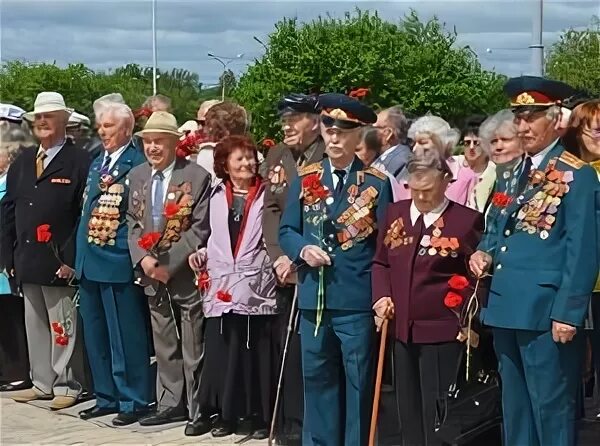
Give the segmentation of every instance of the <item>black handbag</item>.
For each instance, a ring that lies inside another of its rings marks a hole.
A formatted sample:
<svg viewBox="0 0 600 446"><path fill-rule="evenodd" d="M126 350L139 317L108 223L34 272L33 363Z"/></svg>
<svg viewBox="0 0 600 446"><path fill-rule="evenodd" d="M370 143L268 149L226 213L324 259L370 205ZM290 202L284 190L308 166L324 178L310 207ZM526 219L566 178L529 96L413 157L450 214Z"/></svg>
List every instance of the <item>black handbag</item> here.
<svg viewBox="0 0 600 446"><path fill-rule="evenodd" d="M502 424L501 388L499 375L494 371L481 371L477 373L467 381L461 379L465 374L461 372L463 368L463 359L466 355L462 353L459 359L457 368L456 381L442 397L437 399L436 408L435 431L438 438L447 443L454 445L464 444L474 439L483 433Z"/></svg>

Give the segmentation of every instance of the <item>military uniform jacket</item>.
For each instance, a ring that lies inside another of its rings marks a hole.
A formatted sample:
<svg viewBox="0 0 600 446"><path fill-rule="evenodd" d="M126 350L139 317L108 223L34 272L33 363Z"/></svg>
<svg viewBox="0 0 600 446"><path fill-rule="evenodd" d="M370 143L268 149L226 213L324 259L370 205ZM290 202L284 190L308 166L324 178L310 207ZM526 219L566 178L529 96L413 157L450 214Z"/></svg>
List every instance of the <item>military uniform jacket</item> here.
<svg viewBox="0 0 600 446"><path fill-rule="evenodd" d="M65 281L56 278L55 274L61 263L54 255L49 244L53 243L62 262L73 267L75 260L75 234L79 217L81 212L82 199L90 162L89 154L81 149L77 149L67 140L64 145L50 162L40 177L36 179L36 158L38 147L24 149L11 166L7 175L7 193L2 201L1 245L3 262L8 270L14 268L18 283L28 283L49 286L65 286ZM37 227L45 224L50 225L51 239L48 244L37 242Z"/></svg>
<svg viewBox="0 0 600 446"><path fill-rule="evenodd" d="M85 190L82 213L77 233L76 275L79 280L84 275L88 280L107 283L127 283L133 281L133 269L129 252L126 216L129 192L129 182L127 176L133 167L146 162L145 156L131 142L106 175L101 175L100 171L104 158L104 151L94 160L90 168Z"/></svg>
<svg viewBox="0 0 600 446"><path fill-rule="evenodd" d="M374 168L363 170L363 163L356 157L352 164L341 195L337 201L333 200L333 181L329 159L305 167L299 173L299 177L292 182L280 229L280 244L285 254L295 263L302 264L300 257L302 249L309 245L319 245L328 252L332 259L332 265L324 267L324 308L331 310L371 311L371 265L375 253L377 232L388 206L392 201L392 191L387 175ZM319 268L311 268L304 264L298 269L299 308L305 310L316 310L319 284ZM322 196L316 201L315 196Z"/></svg>
<svg viewBox="0 0 600 446"><path fill-rule="evenodd" d="M579 327L583 322L598 270L598 261L596 235L596 210L599 204L598 181L595 172L582 161L564 150L558 142L547 154L537 169L530 172L512 171L522 179L522 175L528 175L526 186L514 200L504 200L494 223L495 232L486 234L480 246L493 255L493 274L487 306L482 312L482 321L487 325L504 328L545 331L550 330L552 319ZM511 182L513 178L508 176L507 181Z"/></svg>
<svg viewBox="0 0 600 446"><path fill-rule="evenodd" d="M284 254L279 244L278 236L281 217L286 205L289 186L298 175L298 169L291 150L288 146L280 144L268 151L266 159L266 178L267 182L265 193L263 217L263 228L265 241L270 258L274 261ZM323 140L319 137L305 152L308 156L305 164L309 165L323 160L325 148Z"/></svg>

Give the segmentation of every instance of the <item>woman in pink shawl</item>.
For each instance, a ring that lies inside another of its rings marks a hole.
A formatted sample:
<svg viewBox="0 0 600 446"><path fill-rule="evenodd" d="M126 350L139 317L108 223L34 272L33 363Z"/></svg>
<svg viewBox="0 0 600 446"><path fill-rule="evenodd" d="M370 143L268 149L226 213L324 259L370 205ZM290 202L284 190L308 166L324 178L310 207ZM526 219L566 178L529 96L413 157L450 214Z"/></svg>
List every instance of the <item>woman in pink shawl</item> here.
<svg viewBox="0 0 600 446"><path fill-rule="evenodd" d="M434 149L440 152L452 172L453 178L446 190L446 197L451 200L465 206L471 191L475 186L478 179L472 170L465 169L463 165L452 157L452 151L459 141L460 133L449 125L442 117L427 115L416 120L409 129L408 138L414 141L413 150L418 148L427 149ZM405 182L401 181L394 188L395 201L398 201L411 198L410 191Z"/></svg>

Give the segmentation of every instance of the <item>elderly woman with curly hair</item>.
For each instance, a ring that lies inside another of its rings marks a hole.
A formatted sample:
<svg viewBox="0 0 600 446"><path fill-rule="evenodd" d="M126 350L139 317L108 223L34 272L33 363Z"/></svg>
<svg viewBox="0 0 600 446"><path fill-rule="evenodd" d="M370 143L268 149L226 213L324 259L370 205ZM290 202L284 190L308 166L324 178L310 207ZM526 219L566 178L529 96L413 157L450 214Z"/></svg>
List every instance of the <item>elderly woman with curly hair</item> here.
<svg viewBox="0 0 600 446"><path fill-rule="evenodd" d="M461 163L452 156L453 151L459 141L460 133L441 117L431 115L427 115L416 120L410 127L408 133L408 138L414 142L413 151L420 149L433 149L439 152L442 158L448 166L452 175L446 191L447 198L462 205L466 205L471 191L476 183L476 176L472 170L464 168ZM407 183L401 181L398 190L393 191L396 201L407 199L411 198L410 190Z"/></svg>
<svg viewBox="0 0 600 446"><path fill-rule="evenodd" d="M197 273L200 292L203 296L203 311L206 319L205 336L205 366L200 386L200 402L203 415L220 414L219 421L212 431L213 437L223 437L233 433L249 435L256 439L266 438L272 409L274 384L276 380L277 347L278 335L275 316L279 311L275 297L276 281L263 239L262 222L264 186L257 172L258 166L257 148L249 137L236 135L226 136L216 145L214 168L218 180L210 200L211 235L206 246L190 256L190 264Z"/></svg>

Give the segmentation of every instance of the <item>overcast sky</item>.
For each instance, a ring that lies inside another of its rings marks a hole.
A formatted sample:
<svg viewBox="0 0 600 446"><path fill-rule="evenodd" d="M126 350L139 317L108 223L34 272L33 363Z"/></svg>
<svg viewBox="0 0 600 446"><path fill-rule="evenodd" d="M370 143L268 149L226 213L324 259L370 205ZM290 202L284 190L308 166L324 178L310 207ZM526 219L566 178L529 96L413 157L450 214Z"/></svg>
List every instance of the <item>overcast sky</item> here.
<svg viewBox="0 0 600 446"><path fill-rule="evenodd" d="M396 23L412 6L424 20L436 15L450 29L457 28L459 45L471 45L485 67L510 75L530 72L530 56L527 46L532 42L531 29L536 0L419 1L326 1L312 2L283 0L267 2L245 1L157 0L158 67L162 69L184 68L198 73L204 84L215 84L223 67L208 57L207 52L229 57L244 52L244 58L229 65L236 74L243 72L246 66L262 54L263 48L253 39L253 35L265 41L274 24L283 17L297 17L301 21L309 21L320 15L342 16L345 11L353 11L355 7L378 11L381 17ZM40 62L56 61L59 65L80 62L94 69L106 70L131 63L150 66L152 61L151 18L151 0L73 0L67 1L43 0L0 0L0 58L4 61L15 59ZM548 49L564 29L588 27L593 15L600 15L600 0L545 0L544 5L544 43Z"/></svg>

